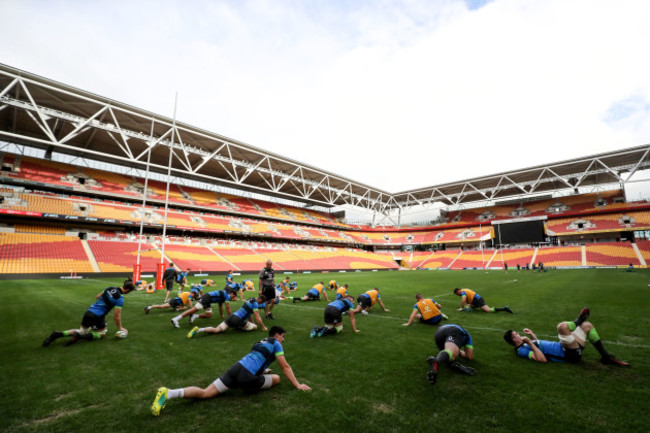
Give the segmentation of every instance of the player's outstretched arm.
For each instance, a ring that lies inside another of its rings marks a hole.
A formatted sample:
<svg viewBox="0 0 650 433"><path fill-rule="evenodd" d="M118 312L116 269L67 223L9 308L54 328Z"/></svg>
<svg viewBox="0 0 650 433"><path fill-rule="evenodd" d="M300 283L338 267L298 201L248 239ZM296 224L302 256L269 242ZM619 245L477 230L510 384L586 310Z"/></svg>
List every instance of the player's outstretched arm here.
<svg viewBox="0 0 650 433"><path fill-rule="evenodd" d="M353 329L354 332L356 333L360 332L356 327L356 321L354 315L354 310L349 310L349 314L351 325Z"/></svg>
<svg viewBox="0 0 650 433"><path fill-rule="evenodd" d="M121 308L115 308L114 311L114 320L118 330L122 330L121 315Z"/></svg>
<svg viewBox="0 0 650 433"><path fill-rule="evenodd" d="M312 389L308 385L299 383L294 374L291 367L286 360L284 354L276 358L284 374L295 387L300 390L305 391L309 391Z"/></svg>
<svg viewBox="0 0 650 433"><path fill-rule="evenodd" d="M260 315L259 314L258 310L254 310L253 312L255 317L255 319L264 332L265 331L268 330L267 329L262 320Z"/></svg>
<svg viewBox="0 0 650 433"><path fill-rule="evenodd" d="M418 311L419 310L414 309L409 318L407 323L401 324L404 326L409 326L413 321Z"/></svg>

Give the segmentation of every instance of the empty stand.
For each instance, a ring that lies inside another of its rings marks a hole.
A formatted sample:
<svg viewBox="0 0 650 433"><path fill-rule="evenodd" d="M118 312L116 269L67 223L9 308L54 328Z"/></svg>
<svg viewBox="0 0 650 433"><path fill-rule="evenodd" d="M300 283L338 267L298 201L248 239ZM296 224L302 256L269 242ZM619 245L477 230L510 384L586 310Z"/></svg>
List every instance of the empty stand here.
<svg viewBox="0 0 650 433"><path fill-rule="evenodd" d="M137 263L138 243L133 242L102 240L89 240L88 243L102 272L132 272L135 264ZM158 263L160 263L160 251L156 250L150 243L143 243L141 247L140 261L142 272L156 272ZM168 263L165 259L164 264Z"/></svg>
<svg viewBox="0 0 650 433"><path fill-rule="evenodd" d="M586 244L586 257L588 266L626 266L630 264L637 266L641 264L634 249L629 242L608 242L606 243L598 243Z"/></svg>
<svg viewBox="0 0 650 433"><path fill-rule="evenodd" d="M79 238L72 236L63 236L36 234L14 233L0 233L0 273L20 274L37 273L47 273L94 272Z"/></svg>

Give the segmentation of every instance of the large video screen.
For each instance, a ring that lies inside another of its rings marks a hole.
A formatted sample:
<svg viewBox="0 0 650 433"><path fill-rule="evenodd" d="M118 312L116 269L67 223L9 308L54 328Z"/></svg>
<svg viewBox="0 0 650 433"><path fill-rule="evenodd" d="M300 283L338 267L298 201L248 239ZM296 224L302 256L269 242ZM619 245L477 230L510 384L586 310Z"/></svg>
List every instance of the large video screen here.
<svg viewBox="0 0 650 433"><path fill-rule="evenodd" d="M495 226L495 241L497 244L534 243L544 242L546 238L544 231L544 222L540 220L538 221L533 221L497 224Z"/></svg>

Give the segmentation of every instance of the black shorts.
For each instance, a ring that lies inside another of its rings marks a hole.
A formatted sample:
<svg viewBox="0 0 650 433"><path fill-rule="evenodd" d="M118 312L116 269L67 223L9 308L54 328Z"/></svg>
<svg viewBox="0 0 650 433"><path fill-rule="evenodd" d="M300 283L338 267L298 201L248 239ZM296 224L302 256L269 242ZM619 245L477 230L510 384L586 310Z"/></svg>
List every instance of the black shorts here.
<svg viewBox="0 0 650 433"><path fill-rule="evenodd" d="M330 305L325 308L324 315L324 320L326 324L332 324L336 325L342 322L342 312L335 307Z"/></svg>
<svg viewBox="0 0 650 433"><path fill-rule="evenodd" d="M565 356L564 360L568 363L576 363L580 361L581 359L582 352L585 348L582 346L578 347L580 348L571 349L563 347L565 355Z"/></svg>
<svg viewBox="0 0 650 433"><path fill-rule="evenodd" d="M199 302L204 309L210 309L211 305L212 301L211 303L212 298L210 294L206 293L202 295Z"/></svg>
<svg viewBox="0 0 650 433"><path fill-rule="evenodd" d="M460 349L462 346L463 336L464 336L462 331L456 327L452 326L444 326L439 328L435 333L434 338L438 349L443 350L446 342L451 342L456 345Z"/></svg>
<svg viewBox="0 0 650 433"><path fill-rule="evenodd" d="M174 299L170 299L168 303L172 307L182 306L183 304L182 300L178 298L172 298Z"/></svg>
<svg viewBox="0 0 650 433"><path fill-rule="evenodd" d="M471 304L472 307L479 308L486 305L486 303L484 299L482 298L474 298Z"/></svg>
<svg viewBox="0 0 650 433"><path fill-rule="evenodd" d="M83 328L89 328L95 330L100 330L106 328L106 322L104 316L99 316L87 310L82 319L81 326Z"/></svg>
<svg viewBox="0 0 650 433"><path fill-rule="evenodd" d="M219 378L224 385L231 389L236 388L240 388L247 392L254 392L259 390L264 385L265 379L263 375L256 376L251 373L238 362L237 362L225 373Z"/></svg>
<svg viewBox="0 0 650 433"><path fill-rule="evenodd" d="M265 296L267 301L269 301L276 298L275 286L264 286L262 290L262 295L264 295Z"/></svg>
<svg viewBox="0 0 650 433"><path fill-rule="evenodd" d="M372 306L372 302L370 297L368 296L360 295L357 299L357 303L363 307L364 308L368 307L368 308Z"/></svg>
<svg viewBox="0 0 650 433"><path fill-rule="evenodd" d="M244 320L238 316L232 314L225 320L226 326L227 324L229 328L236 329L241 329L246 325L247 321L248 320Z"/></svg>
<svg viewBox="0 0 650 433"><path fill-rule="evenodd" d="M172 280L165 280L165 284L167 292L172 290L174 285L174 281Z"/></svg>

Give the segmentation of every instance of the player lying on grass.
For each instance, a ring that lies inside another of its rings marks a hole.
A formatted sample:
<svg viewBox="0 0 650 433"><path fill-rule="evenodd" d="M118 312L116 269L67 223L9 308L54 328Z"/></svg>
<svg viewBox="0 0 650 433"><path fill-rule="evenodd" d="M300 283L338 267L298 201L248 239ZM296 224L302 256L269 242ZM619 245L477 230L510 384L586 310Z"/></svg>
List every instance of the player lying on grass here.
<svg viewBox="0 0 650 433"><path fill-rule="evenodd" d="M436 325L443 319L449 319L446 315L441 312L441 305L432 298L425 298L420 294L416 294L416 303L410 316L407 323L401 324L404 326L409 326L414 320L417 317L421 323L432 325Z"/></svg>
<svg viewBox="0 0 650 433"><path fill-rule="evenodd" d="M360 332L356 327L354 315L354 299L351 295L346 297L340 297L336 300L329 303L326 307L324 313L324 318L325 326L321 327L315 326L314 327L310 335L311 339L316 336L321 337L324 335L335 335L339 333L343 330L342 319L342 314L348 310L352 328L355 333Z"/></svg>
<svg viewBox="0 0 650 433"><path fill-rule="evenodd" d="M455 360L460 356L466 358L471 361L474 355L473 343L471 335L466 330L459 326L454 324L448 324L438 328L434 336L435 342L440 351L437 356L431 356L427 358L429 369L427 373L427 379L432 386L437 380L440 365L446 364L453 370L460 373L471 376L476 374L476 370L470 367L460 364Z"/></svg>
<svg viewBox="0 0 650 433"><path fill-rule="evenodd" d="M325 300L329 301L327 294L324 289L324 283L320 282L312 287L306 294L305 296L301 297L293 297L293 303L300 301L304 302L311 301L320 301L320 295L322 294Z"/></svg>
<svg viewBox="0 0 650 433"><path fill-rule="evenodd" d="M124 304L124 299L123 295L135 290L135 284L130 280L126 280L122 287L110 287L98 294L96 300L86 312L82 319L81 325L79 329L73 329L66 331L54 331L43 341L42 346L47 347L55 340L62 337L71 337L71 339L65 343L66 346L76 343L79 339L89 341L103 338L107 331L107 327L105 317L114 308L114 321L119 331L126 330L122 327L121 316L121 309Z"/></svg>
<svg viewBox="0 0 650 433"><path fill-rule="evenodd" d="M470 310L475 308L479 308L486 312L495 312L506 311L511 314L513 314L512 310L506 305L502 308L492 308L486 305L485 301L480 295L473 291L469 289L462 288L455 288L453 292L456 295L461 297L461 307L456 311Z"/></svg>
<svg viewBox="0 0 650 433"><path fill-rule="evenodd" d="M622 366L631 365L618 359L613 355L609 354L605 348L593 324L585 320L589 317L590 312L588 308L583 308L578 317L572 322L560 322L557 326L559 342L538 339L531 329L524 328L523 332L529 336L523 336L512 330L505 331L504 340L514 346L517 355L535 361L544 363L549 360L559 362L575 363L580 361L585 345L585 341L589 340L598 351L601 356L601 363Z"/></svg>
<svg viewBox="0 0 650 433"><path fill-rule="evenodd" d="M192 299L197 300L199 297L199 291L194 291L190 292L183 292L177 297L171 299L166 303L155 305L147 306L144 310L147 315L151 309L163 309L172 308L176 311L185 310L187 305L188 307L193 308Z"/></svg>
<svg viewBox="0 0 650 433"><path fill-rule="evenodd" d="M219 305L219 312L222 319L224 318L223 309L223 305L225 302L227 314L231 314L230 302L236 300L236 292L227 290L219 290L203 294L198 302L188 310L170 320L172 324L175 328L180 328L180 320L186 317L190 316L190 325L198 318L208 318L212 317L212 312L211 305L215 303ZM204 313L195 314L203 309Z"/></svg>
<svg viewBox="0 0 650 433"><path fill-rule="evenodd" d="M380 296L378 287L368 291L367 291L359 296L357 299L358 306L355 310L356 313L360 312L365 315L368 314L371 307L378 303L385 312L391 311L385 307Z"/></svg>
<svg viewBox="0 0 650 433"><path fill-rule="evenodd" d="M220 377L207 387L203 389L194 386L175 389L170 389L163 387L159 388L151 408L152 414L158 416L166 404L167 400L176 398L195 399L210 399L233 388L240 388L247 392L256 392L280 384L280 376L276 374L269 374L268 366L275 360L277 360L284 374L297 389L304 391L312 390L309 386L298 381L295 376L291 367L286 360L282 344L285 338L285 330L278 326L273 326L269 331L269 337L254 344L250 353L234 364Z"/></svg>
<svg viewBox="0 0 650 433"><path fill-rule="evenodd" d="M268 330L263 323L258 311L261 307L262 310L266 299L264 295L261 295L257 298L252 298L245 302L239 310L232 314L224 321L216 327L209 327L203 328L195 327L187 334L187 338L192 338L198 334L206 333L213 334L221 333L230 328L246 331L254 331L258 327L250 320L253 315L263 331Z"/></svg>

